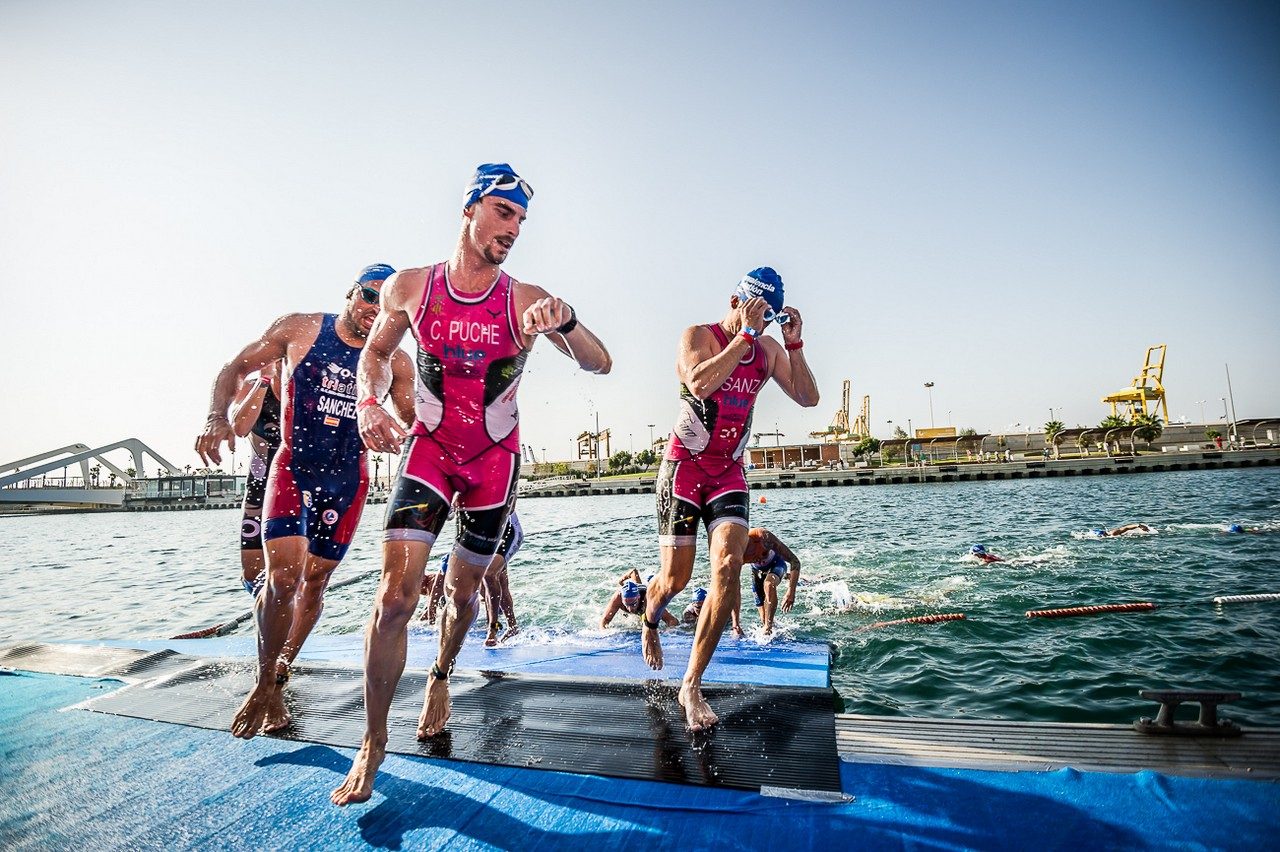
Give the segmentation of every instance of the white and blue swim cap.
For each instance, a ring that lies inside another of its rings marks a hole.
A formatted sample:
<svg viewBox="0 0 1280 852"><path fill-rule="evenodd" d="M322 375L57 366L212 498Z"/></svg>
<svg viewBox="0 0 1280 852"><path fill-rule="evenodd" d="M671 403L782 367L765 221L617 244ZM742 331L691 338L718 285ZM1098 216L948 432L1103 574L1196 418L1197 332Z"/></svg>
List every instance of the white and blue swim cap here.
<svg viewBox="0 0 1280 852"><path fill-rule="evenodd" d="M694 590L693 597L695 603L700 603L704 602L707 596L707 591L704 587L699 587Z"/></svg>
<svg viewBox="0 0 1280 852"><path fill-rule="evenodd" d="M985 546L981 544L974 544L969 551L973 554L982 554L986 552Z"/></svg>
<svg viewBox="0 0 1280 852"><path fill-rule="evenodd" d="M1243 526L1238 523L1233 523L1228 527L1227 532L1232 533L1242 533L1245 531Z"/></svg>
<svg viewBox="0 0 1280 852"><path fill-rule="evenodd" d="M1100 528L1096 528L1091 530L1091 534L1097 537L1106 537L1106 531Z"/></svg>
<svg viewBox="0 0 1280 852"><path fill-rule="evenodd" d="M446 553L442 558L439 570L441 574L447 573L447 570L449 558L449 554Z"/></svg>
<svg viewBox="0 0 1280 852"><path fill-rule="evenodd" d="M772 267L759 267L749 272L738 284L735 294L743 301L758 296L764 298L769 307L764 316L765 322L776 320L782 325L790 320L789 315L780 313L784 306L784 284L782 278Z"/></svg>
<svg viewBox="0 0 1280 852"><path fill-rule="evenodd" d="M464 210L487 195L491 195L509 200L527 209L534 192L531 186L506 163L486 163L478 166L474 175L464 191Z"/></svg>
<svg viewBox="0 0 1280 852"><path fill-rule="evenodd" d="M380 263L367 266L361 271L356 281L357 284L364 284L376 281L384 281L395 274L396 270L389 265Z"/></svg>
<svg viewBox="0 0 1280 852"><path fill-rule="evenodd" d="M629 580L622 583L621 596L623 600L634 600L640 598L641 587L633 581Z"/></svg>

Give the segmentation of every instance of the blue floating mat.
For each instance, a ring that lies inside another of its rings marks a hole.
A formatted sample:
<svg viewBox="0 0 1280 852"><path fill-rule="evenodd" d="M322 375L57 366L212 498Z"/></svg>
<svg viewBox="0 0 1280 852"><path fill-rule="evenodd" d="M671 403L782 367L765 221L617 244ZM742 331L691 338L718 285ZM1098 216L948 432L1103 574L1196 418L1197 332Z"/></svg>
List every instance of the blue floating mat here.
<svg viewBox="0 0 1280 852"><path fill-rule="evenodd" d="M1179 778L1145 772L1129 775L1061 771L1013 773L842 763L841 787L854 801L821 803L787 800L734 789L686 786L392 755L385 761L371 802L337 809L327 799L351 765L352 750L262 738L240 743L224 733L93 713L58 711L118 687L120 682L78 677L0 672L0 772L6 787L0 802L0 848L19 851L57 848L186 849L551 849L582 846L650 852L655 848L882 849L926 848L1027 849L1269 849L1280 834L1280 784Z"/></svg>

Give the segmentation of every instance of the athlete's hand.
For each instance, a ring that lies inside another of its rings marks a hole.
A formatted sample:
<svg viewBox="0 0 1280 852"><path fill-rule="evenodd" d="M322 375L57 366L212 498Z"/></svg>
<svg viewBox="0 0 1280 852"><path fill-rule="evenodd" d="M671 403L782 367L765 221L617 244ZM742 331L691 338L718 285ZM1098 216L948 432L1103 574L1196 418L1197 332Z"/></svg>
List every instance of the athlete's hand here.
<svg viewBox="0 0 1280 852"><path fill-rule="evenodd" d="M211 415L207 421L204 430L197 438L195 442L195 449L206 466L220 464L222 460L219 445L225 441L230 452L235 452L235 434L228 419L224 416Z"/></svg>
<svg viewBox="0 0 1280 852"><path fill-rule="evenodd" d="M764 329L764 314L769 306L762 297L753 297L738 306L739 315L743 328L750 327L759 332Z"/></svg>
<svg viewBox="0 0 1280 852"><path fill-rule="evenodd" d="M380 405L371 404L360 410L357 415L359 433L369 451L398 453L407 433L393 417Z"/></svg>
<svg viewBox="0 0 1280 852"><path fill-rule="evenodd" d="M569 321L573 314L572 308L561 299L551 296L547 296L536 301L527 308L522 317L522 328L524 333L530 336L552 332Z"/></svg>
<svg viewBox="0 0 1280 852"><path fill-rule="evenodd" d="M785 306L780 313L784 313L790 316L790 320L786 323L780 326L782 336L785 342L789 343L798 342L801 338L803 321L799 311L793 307Z"/></svg>
<svg viewBox="0 0 1280 852"><path fill-rule="evenodd" d="M793 591L789 591L785 598L780 605L781 612L788 613L793 609L795 596Z"/></svg>

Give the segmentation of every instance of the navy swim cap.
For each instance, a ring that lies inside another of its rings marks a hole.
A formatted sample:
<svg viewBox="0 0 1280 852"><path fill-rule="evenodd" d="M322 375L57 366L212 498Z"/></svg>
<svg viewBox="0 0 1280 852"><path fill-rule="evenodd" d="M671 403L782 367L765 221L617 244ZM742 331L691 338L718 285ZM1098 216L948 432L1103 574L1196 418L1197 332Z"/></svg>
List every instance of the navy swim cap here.
<svg viewBox="0 0 1280 852"><path fill-rule="evenodd" d="M985 546L981 544L976 544L971 547L971 554L981 554L986 552Z"/></svg>
<svg viewBox="0 0 1280 852"><path fill-rule="evenodd" d="M1099 537L1103 537L1106 535L1106 531L1100 528L1095 528L1090 532L1094 535Z"/></svg>
<svg viewBox="0 0 1280 852"><path fill-rule="evenodd" d="M695 603L702 603L707 598L707 589L700 587L694 590L693 597Z"/></svg>
<svg viewBox="0 0 1280 852"><path fill-rule="evenodd" d="M386 264L374 264L364 268L356 279L356 283L360 284L364 284L375 281L384 281L397 272L394 268Z"/></svg>
<svg viewBox="0 0 1280 852"><path fill-rule="evenodd" d="M1234 523L1229 526L1227 531L1230 533L1242 533L1245 531L1243 526L1238 523Z"/></svg>
<svg viewBox="0 0 1280 852"><path fill-rule="evenodd" d="M450 555L446 553L441 559L440 570L439 568L441 574L445 574L447 571L449 556Z"/></svg>
<svg viewBox="0 0 1280 852"><path fill-rule="evenodd" d="M782 278L775 270L769 267L762 267L751 270L739 283L736 294L741 298L763 297L775 313L782 310L784 303L784 286Z"/></svg>
<svg viewBox="0 0 1280 852"><path fill-rule="evenodd" d="M640 595L641 587L633 581L628 580L622 584L621 595L622 599L627 600L637 599Z"/></svg>
<svg viewBox="0 0 1280 852"><path fill-rule="evenodd" d="M464 192L464 210L487 195L492 195L509 200L527 209L534 192L531 186L506 163L488 163L478 166L474 175Z"/></svg>

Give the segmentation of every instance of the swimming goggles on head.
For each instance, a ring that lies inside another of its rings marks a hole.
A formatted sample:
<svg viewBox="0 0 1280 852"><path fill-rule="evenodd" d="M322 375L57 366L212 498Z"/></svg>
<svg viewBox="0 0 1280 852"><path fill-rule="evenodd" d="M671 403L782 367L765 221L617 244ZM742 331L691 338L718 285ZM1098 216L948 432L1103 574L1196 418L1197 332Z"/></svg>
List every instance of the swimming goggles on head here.
<svg viewBox="0 0 1280 852"><path fill-rule="evenodd" d="M522 178L513 174L497 174L495 175L484 175L478 178L472 189L479 188L481 192L476 196L476 200L496 191L507 191L519 188L529 200L534 196L534 191L530 184ZM487 181L487 186L480 185Z"/></svg>
<svg viewBox="0 0 1280 852"><path fill-rule="evenodd" d="M762 319L766 323L776 321L779 326L784 325L790 322L791 318L790 314L780 311L776 311L771 307L767 307ZM754 297L744 286L739 286L735 294L744 302Z"/></svg>

